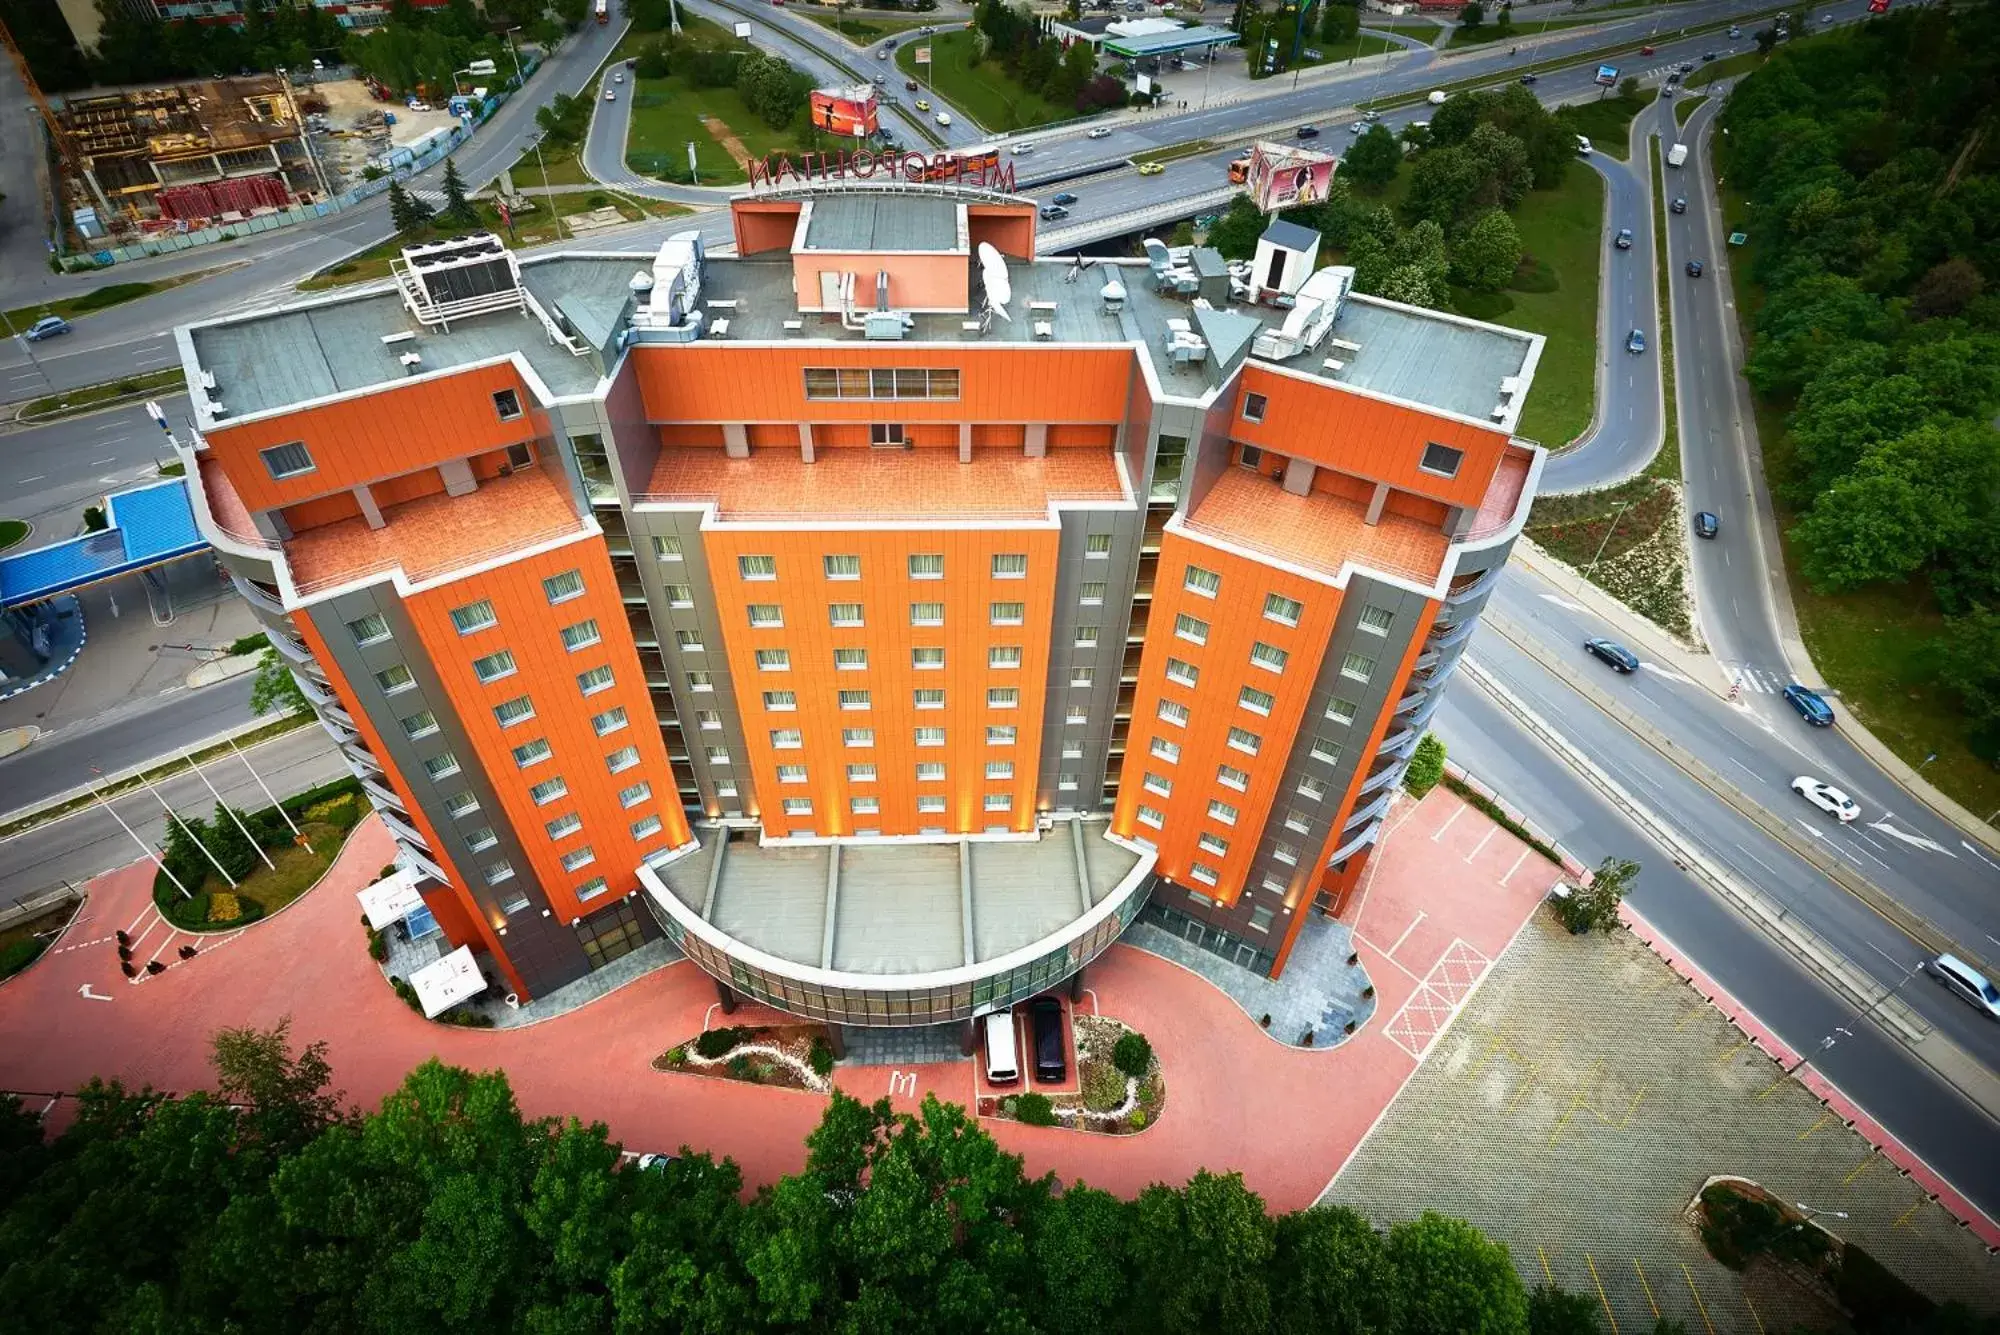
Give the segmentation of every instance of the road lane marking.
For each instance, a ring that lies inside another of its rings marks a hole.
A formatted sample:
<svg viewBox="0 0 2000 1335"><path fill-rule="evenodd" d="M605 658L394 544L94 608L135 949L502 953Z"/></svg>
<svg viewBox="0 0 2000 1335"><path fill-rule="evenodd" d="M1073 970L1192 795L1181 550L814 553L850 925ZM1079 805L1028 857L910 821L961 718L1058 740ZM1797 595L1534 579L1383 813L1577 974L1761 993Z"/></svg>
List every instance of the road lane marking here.
<svg viewBox="0 0 2000 1335"><path fill-rule="evenodd" d="M1957 855L1936 842L1924 836L1898 829L1889 823L1889 817L1885 815L1882 820L1871 823L1868 828L1873 829L1912 846L1938 852L1955 859ZM1878 843L1876 847L1884 847Z"/></svg>
<svg viewBox="0 0 2000 1335"><path fill-rule="evenodd" d="M1961 839L1961 846L1980 860L1996 870L2000 870L2000 864L1987 857L1968 841Z"/></svg>
<svg viewBox="0 0 2000 1335"><path fill-rule="evenodd" d="M1688 684L1696 684L1693 678L1650 662L1642 661L1640 666L1666 679Z"/></svg>
<svg viewBox="0 0 2000 1335"><path fill-rule="evenodd" d="M1544 600L1553 603L1570 611L1583 612L1589 610L1582 605L1553 594L1543 593L1538 596Z"/></svg>
<svg viewBox="0 0 2000 1335"><path fill-rule="evenodd" d="M1768 782L1734 757L1726 757L1734 765L1759 783Z"/></svg>

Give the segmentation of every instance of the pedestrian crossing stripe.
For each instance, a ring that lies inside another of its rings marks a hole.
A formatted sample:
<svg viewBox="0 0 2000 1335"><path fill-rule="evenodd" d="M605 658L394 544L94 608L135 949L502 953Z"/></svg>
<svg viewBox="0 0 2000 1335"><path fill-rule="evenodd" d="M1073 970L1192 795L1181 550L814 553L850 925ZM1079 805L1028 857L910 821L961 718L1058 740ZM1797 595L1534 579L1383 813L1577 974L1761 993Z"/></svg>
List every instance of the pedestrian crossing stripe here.
<svg viewBox="0 0 2000 1335"><path fill-rule="evenodd" d="M1724 667L1732 684L1742 691L1764 694L1780 694L1793 681L1789 675L1750 665L1724 663Z"/></svg>

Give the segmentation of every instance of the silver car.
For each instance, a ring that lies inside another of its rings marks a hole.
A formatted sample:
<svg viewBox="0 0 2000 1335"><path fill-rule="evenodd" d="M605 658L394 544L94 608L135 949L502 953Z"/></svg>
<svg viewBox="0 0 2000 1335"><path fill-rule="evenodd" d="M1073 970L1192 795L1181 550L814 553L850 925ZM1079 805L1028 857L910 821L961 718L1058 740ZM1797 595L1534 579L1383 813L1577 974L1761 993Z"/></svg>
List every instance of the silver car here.
<svg viewBox="0 0 2000 1335"><path fill-rule="evenodd" d="M1955 956L1946 952L1925 963L1925 969L1942 984L1991 1018L2000 1019L2000 991L1982 974Z"/></svg>

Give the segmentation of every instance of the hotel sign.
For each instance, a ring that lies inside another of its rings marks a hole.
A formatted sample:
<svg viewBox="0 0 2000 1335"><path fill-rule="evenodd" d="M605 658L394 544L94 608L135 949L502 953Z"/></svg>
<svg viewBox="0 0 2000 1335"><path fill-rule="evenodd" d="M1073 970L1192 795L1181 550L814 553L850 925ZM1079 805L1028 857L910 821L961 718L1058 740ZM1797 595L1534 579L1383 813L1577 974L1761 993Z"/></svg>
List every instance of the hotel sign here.
<svg viewBox="0 0 2000 1335"><path fill-rule="evenodd" d="M965 185L1009 193L1016 191L1013 164L1002 160L997 150L989 149L965 153L872 152L865 150L806 153L796 156L779 153L744 161L750 187L790 188L820 182L855 180Z"/></svg>

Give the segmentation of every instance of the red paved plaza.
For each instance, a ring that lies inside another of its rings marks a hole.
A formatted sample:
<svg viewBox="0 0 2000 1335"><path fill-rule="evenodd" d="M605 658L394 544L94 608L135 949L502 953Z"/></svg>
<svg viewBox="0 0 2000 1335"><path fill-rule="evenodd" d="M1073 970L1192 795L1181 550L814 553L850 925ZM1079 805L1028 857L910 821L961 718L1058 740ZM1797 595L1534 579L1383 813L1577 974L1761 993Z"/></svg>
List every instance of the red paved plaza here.
<svg viewBox="0 0 2000 1335"><path fill-rule="evenodd" d="M704 1027L717 996L711 980L685 961L657 971L584 1008L532 1026L500 1031L455 1029L426 1022L395 997L366 953L355 893L393 856L392 840L371 817L318 888L276 917L224 938L205 938L195 959L176 961L185 937L160 922L150 903L150 861L96 879L79 920L46 957L0 988L0 1088L38 1096L71 1091L93 1074L175 1091L208 1085L208 1035L225 1025L269 1025L289 1013L299 1042L323 1038L347 1098L372 1107L413 1066L431 1056L472 1068L505 1068L525 1113L602 1120L632 1150L692 1147L735 1158L753 1185L797 1168L825 1101L816 1095L651 1070L651 1059ZM1378 990L1379 1010L1367 1026L1337 1048L1305 1052L1274 1041L1229 998L1185 969L1127 946L1114 947L1089 973L1084 1003L1144 1031L1158 1052L1167 1083L1167 1108L1157 1126L1121 1138L989 1120L995 1138L1040 1170L1130 1195L1154 1180L1181 1182L1200 1168L1239 1169L1276 1210L1306 1206L1321 1192L1393 1099L1437 1034L1560 874L1443 787L1397 812L1354 906L1356 945ZM975 1075L972 1063L919 1067L893 1091L899 1106L912 1107L927 1092L971 1105ZM111 934L120 928L140 939L134 958L173 962L165 973L133 982L123 978ZM869 1099L893 1092L888 1068L840 1067L840 1087Z"/></svg>

